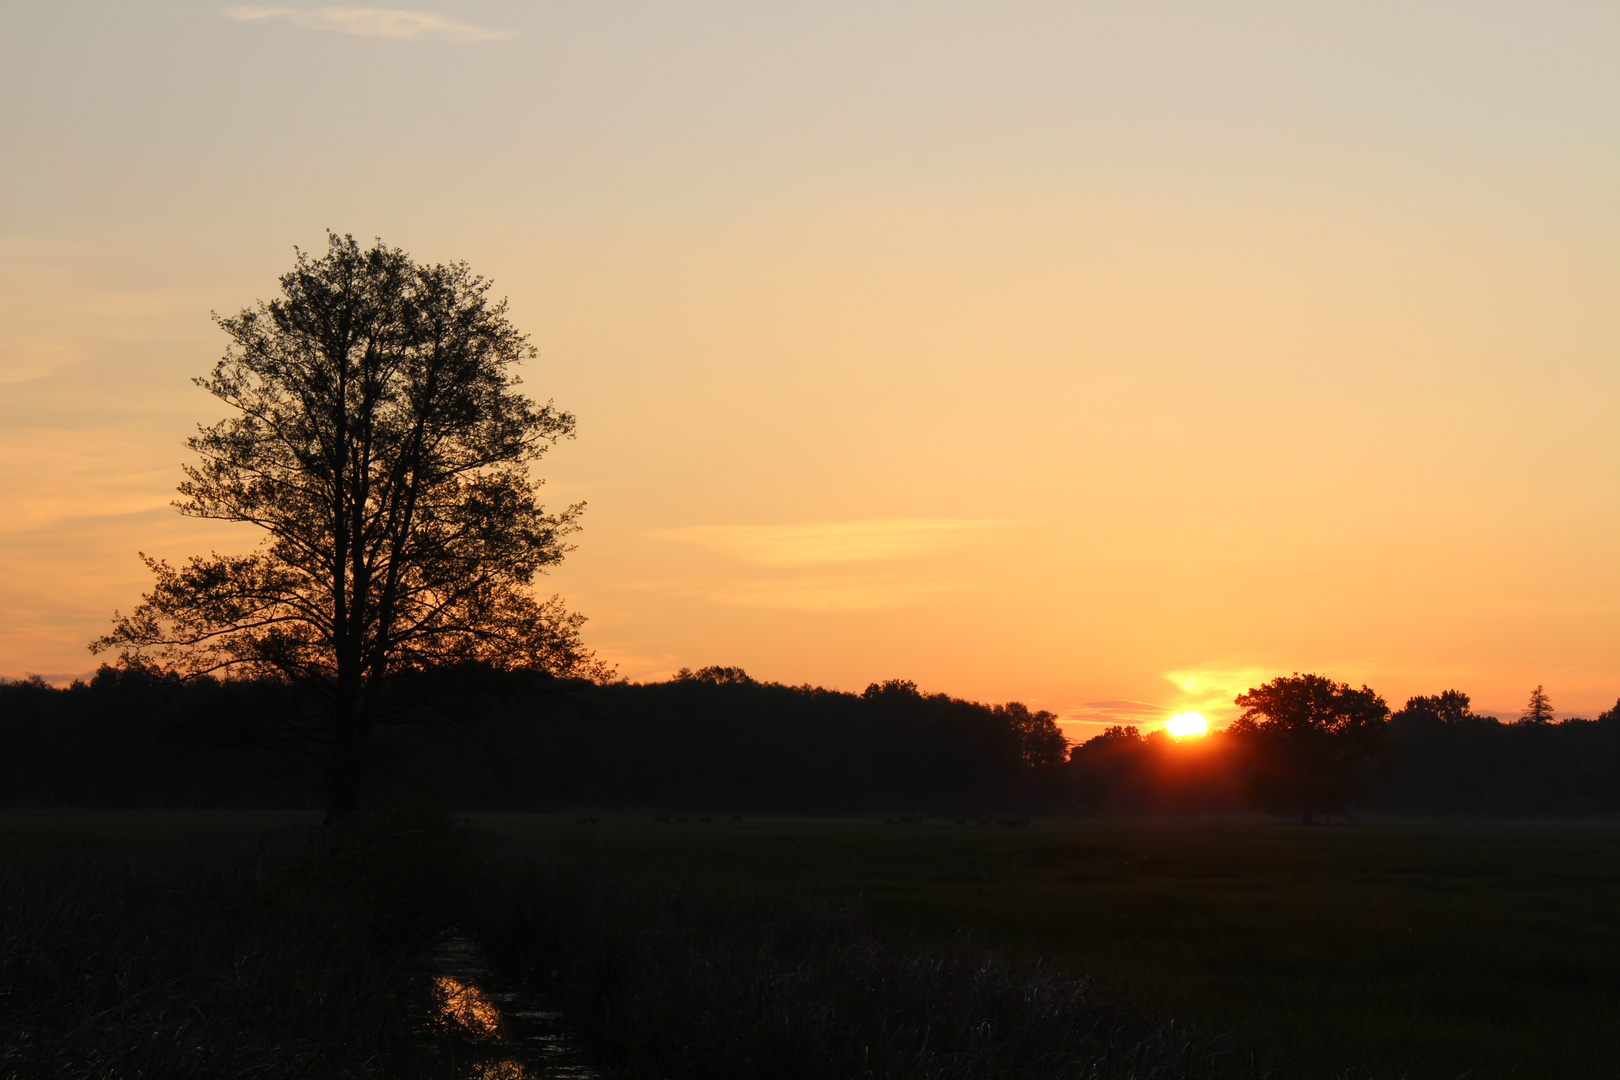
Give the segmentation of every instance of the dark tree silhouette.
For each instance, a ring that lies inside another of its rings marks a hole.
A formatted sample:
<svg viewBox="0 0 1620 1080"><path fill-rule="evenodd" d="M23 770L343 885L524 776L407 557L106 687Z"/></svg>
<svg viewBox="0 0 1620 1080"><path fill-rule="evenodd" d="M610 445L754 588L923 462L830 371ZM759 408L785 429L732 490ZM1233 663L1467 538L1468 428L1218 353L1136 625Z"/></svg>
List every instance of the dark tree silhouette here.
<svg viewBox="0 0 1620 1080"><path fill-rule="evenodd" d="M726 685L731 684L746 685L756 682L740 667L732 666L710 665L694 671L684 666L672 677L673 681L693 681Z"/></svg>
<svg viewBox="0 0 1620 1080"><path fill-rule="evenodd" d="M1144 759L1147 755L1147 745L1137 726L1115 725L1107 726L1101 733L1069 749L1070 770L1079 789L1081 801L1089 817L1111 811L1143 809L1145 781Z"/></svg>
<svg viewBox="0 0 1620 1080"><path fill-rule="evenodd" d="M1540 684L1532 691L1528 702L1522 713L1520 723L1538 725L1550 724L1554 722L1554 715L1550 699Z"/></svg>
<svg viewBox="0 0 1620 1080"><path fill-rule="evenodd" d="M1414 724L1458 724L1485 720L1471 711L1471 700L1468 694L1452 689L1436 695L1410 697L1402 710L1393 717Z"/></svg>
<svg viewBox="0 0 1620 1080"><path fill-rule="evenodd" d="M393 755L433 754L441 791L463 809L555 810L655 808L716 813L842 814L902 811L951 815L1067 811L1134 814L1229 812L1240 808L1253 747L1221 730L1182 740L1115 726L1077 747L1057 770L1026 766L1005 712L892 681L861 695L731 677L573 687L569 709L558 710L556 682L529 670L499 671L471 665L398 674L389 693L458 703L477 713L481 698L491 706L488 722L436 732L430 741L379 730L370 758L378 774L410 764ZM105 665L89 683L55 690L39 679L0 682L0 805L305 807L308 796L234 754L173 754L172 736L205 751L214 740L239 746L239 729L284 724L287 712L307 709L309 694L272 680L188 681ZM1592 719L1531 726L1463 712L1467 695L1449 691L1412 699L1389 722L1392 759L1387 781L1366 792L1393 814L1543 816L1620 813L1620 706Z"/></svg>
<svg viewBox="0 0 1620 1080"><path fill-rule="evenodd" d="M1031 767L1053 766L1065 762L1069 745L1057 725L1055 713L1045 710L1033 712L1021 702L1010 702L993 709L997 715L1005 718L1020 740L1024 763Z"/></svg>
<svg viewBox="0 0 1620 1080"><path fill-rule="evenodd" d="M527 466L575 428L573 416L519 395L511 368L535 352L488 294L491 285L463 264L420 266L401 250L331 235L323 258L300 252L276 299L216 320L232 343L210 376L194 380L236 412L187 440L200 461L187 467L176 506L186 516L253 524L266 534L253 554L196 556L180 568L144 556L157 585L91 649L117 651L121 665L178 674L281 680L313 691L320 703L316 733L327 768L329 822L359 809L368 736L401 707L388 692L396 675L455 663L598 677L603 668L579 641L582 617L532 593L534 578L562 559L584 504L545 513Z"/></svg>
<svg viewBox="0 0 1620 1080"><path fill-rule="evenodd" d="M1299 810L1305 823L1311 823L1317 811L1342 812L1386 758L1389 709L1383 699L1368 687L1355 689L1317 674L1279 677L1234 699L1246 711L1227 730L1250 746L1252 778L1257 793L1267 804Z"/></svg>

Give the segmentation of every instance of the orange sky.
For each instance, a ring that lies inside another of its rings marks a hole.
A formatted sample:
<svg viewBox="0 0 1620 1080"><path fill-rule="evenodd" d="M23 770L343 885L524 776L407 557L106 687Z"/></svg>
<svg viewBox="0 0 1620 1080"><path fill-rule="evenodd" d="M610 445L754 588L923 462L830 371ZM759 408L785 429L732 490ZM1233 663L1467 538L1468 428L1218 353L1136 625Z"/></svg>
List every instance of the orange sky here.
<svg viewBox="0 0 1620 1080"><path fill-rule="evenodd" d="M0 12L4 147L0 195L0 674L68 676L94 667L83 644L145 587L137 549L171 557L252 539L166 510L192 424L218 418L214 401L190 385L225 344L207 316L269 296L295 245L319 248L325 227L383 238L425 260L464 259L495 280L542 354L526 385L579 415L579 437L544 462L554 500L590 502L578 549L550 583L590 617L588 639L633 679L709 663L740 664L757 677L854 689L890 676L981 700L1025 699L1084 724L1222 707L1255 681L1302 669L1376 687L1392 701L1457 686L1485 709L1513 714L1539 682L1562 713L1596 713L1620 696L1620 424L1620 70L1612 63L1620 16L1601 5L979 4L445 4L437 16L340 9L62 3Z"/></svg>

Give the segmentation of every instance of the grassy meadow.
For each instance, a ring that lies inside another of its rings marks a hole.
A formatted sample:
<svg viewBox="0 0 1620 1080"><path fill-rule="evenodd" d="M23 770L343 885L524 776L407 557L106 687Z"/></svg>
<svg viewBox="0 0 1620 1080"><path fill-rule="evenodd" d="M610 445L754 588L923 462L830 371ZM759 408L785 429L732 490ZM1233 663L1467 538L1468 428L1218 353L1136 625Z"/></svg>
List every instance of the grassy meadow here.
<svg viewBox="0 0 1620 1080"><path fill-rule="evenodd" d="M566 1016L591 1057L623 1076L1609 1077L1620 1058L1620 827L1604 823L1397 823L1306 828L1261 822L1151 821L1038 822L1022 829L846 820L655 823L646 818L471 817L459 825L408 823L336 844L299 816L130 813L0 817L0 988L11 1074L24 1076L79 1021L132 1011L131 1028L180 1017L211 1047L235 1038L238 1075L278 1075L276 1047L301 1047L304 1075L458 1075L442 1055L411 1051L432 997L420 957L451 926L476 935L509 985L533 987ZM63 1053L50 1075L135 1075ZM193 1048L182 1075L229 1075L227 1058ZM58 996L52 1016L31 1007L47 989ZM95 989L74 965L104 973ZM331 1039L365 1051L344 1058Z"/></svg>
<svg viewBox="0 0 1620 1080"><path fill-rule="evenodd" d="M1389 824L1307 828L1263 823L1126 821L1036 824L1026 829L832 822L657 825L608 821L596 827L491 822L519 844L536 844L583 861L716 888L856 897L881 921L939 937L962 929L997 950L1090 975L1104 994L1234 1038L1289 1075L1332 1075L1344 1069L1378 1076L1453 1077L1613 1076L1620 1046L1620 829L1610 824Z"/></svg>

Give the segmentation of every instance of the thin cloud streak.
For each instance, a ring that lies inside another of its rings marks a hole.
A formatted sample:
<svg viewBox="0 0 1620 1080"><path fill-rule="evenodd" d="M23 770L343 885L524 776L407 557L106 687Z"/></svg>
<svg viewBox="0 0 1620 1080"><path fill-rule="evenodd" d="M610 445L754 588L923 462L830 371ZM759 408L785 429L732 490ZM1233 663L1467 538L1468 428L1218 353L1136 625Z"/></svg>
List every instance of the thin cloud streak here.
<svg viewBox="0 0 1620 1080"><path fill-rule="evenodd" d="M513 36L511 32L458 21L443 13L432 11L412 11L377 8L351 8L331 7L312 9L281 8L249 5L224 9L222 13L229 18L244 21L286 20L303 27L355 35L405 40L440 39L461 42L504 40Z"/></svg>
<svg viewBox="0 0 1620 1080"><path fill-rule="evenodd" d="M939 581L899 581L879 579L850 579L817 578L804 580L763 582L728 586L708 592L706 598L712 602L736 606L823 613L869 611L909 606L969 588L964 583Z"/></svg>
<svg viewBox="0 0 1620 1080"><path fill-rule="evenodd" d="M971 592L980 587L976 583L953 580L911 580L891 575L868 574L781 578L747 581L689 578L616 582L614 588L635 592L658 593L717 605L815 613L865 612L938 603L943 598Z"/></svg>
<svg viewBox="0 0 1620 1080"><path fill-rule="evenodd" d="M1136 726L1140 728L1160 725L1176 710L1157 704L1127 699L1113 699L1087 702L1063 710L1059 723L1065 725L1100 727L1119 725Z"/></svg>
<svg viewBox="0 0 1620 1080"><path fill-rule="evenodd" d="M912 519L876 519L800 525L712 525L654 531L654 537L699 545L740 560L767 566L784 566L854 562L912 557L932 553L959 544L980 533L1018 523L1010 520L985 519L916 518Z"/></svg>

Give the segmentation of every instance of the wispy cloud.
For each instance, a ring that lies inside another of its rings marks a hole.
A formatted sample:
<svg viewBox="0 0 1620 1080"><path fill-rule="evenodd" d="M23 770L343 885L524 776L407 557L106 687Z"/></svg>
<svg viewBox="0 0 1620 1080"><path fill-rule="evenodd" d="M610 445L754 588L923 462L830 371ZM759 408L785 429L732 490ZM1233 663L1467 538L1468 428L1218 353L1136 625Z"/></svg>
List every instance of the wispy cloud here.
<svg viewBox="0 0 1620 1080"><path fill-rule="evenodd" d="M913 518L909 519L876 519L801 525L719 525L660 530L652 534L660 538L696 544L742 560L766 566L784 566L854 562L918 556L945 549L981 533L1011 525L1013 521L986 519Z"/></svg>
<svg viewBox="0 0 1620 1080"><path fill-rule="evenodd" d="M303 27L349 34L407 40L441 39L462 42L492 41L512 37L512 32L459 21L440 12L368 8L330 7L307 9L249 5L226 8L222 13L229 18L245 21L286 20Z"/></svg>
<svg viewBox="0 0 1620 1080"><path fill-rule="evenodd" d="M823 577L733 584L707 590L705 595L710 601L734 606L830 613L879 610L914 605L947 594L960 592L969 587L963 583L940 581L905 581L881 578L851 578Z"/></svg>
<svg viewBox="0 0 1620 1080"><path fill-rule="evenodd" d="M27 356L0 356L0 385L7 385L29 381L50 375L61 364L52 364L47 357L36 354ZM60 354L67 355L68 350L58 350Z"/></svg>
<svg viewBox="0 0 1620 1080"><path fill-rule="evenodd" d="M1167 719L1174 710L1162 705L1128 699L1112 699L1108 700L1085 702L1062 710L1061 720L1065 723L1096 726L1118 725L1133 725L1140 728L1154 726Z"/></svg>
<svg viewBox="0 0 1620 1080"><path fill-rule="evenodd" d="M1186 711L1199 711L1216 723L1235 715L1233 697L1266 681L1276 673L1264 668L1212 664L1207 666L1169 671L1163 677L1179 691L1168 704L1126 699L1115 699L1084 702L1062 710L1061 722L1090 729L1111 725L1133 725L1145 731L1156 730L1174 714Z"/></svg>
<svg viewBox="0 0 1620 1080"><path fill-rule="evenodd" d="M1165 673L1164 678L1190 699L1190 706L1202 710L1230 710L1236 696L1262 684L1276 675L1277 671L1256 667L1208 667L1175 670Z"/></svg>
<svg viewBox="0 0 1620 1080"><path fill-rule="evenodd" d="M618 581L614 587L633 592L657 593L727 606L824 613L859 612L928 605L981 588L977 582L949 580L914 580L895 575L873 574L842 575L833 573L812 576L776 577L748 581L693 577Z"/></svg>

